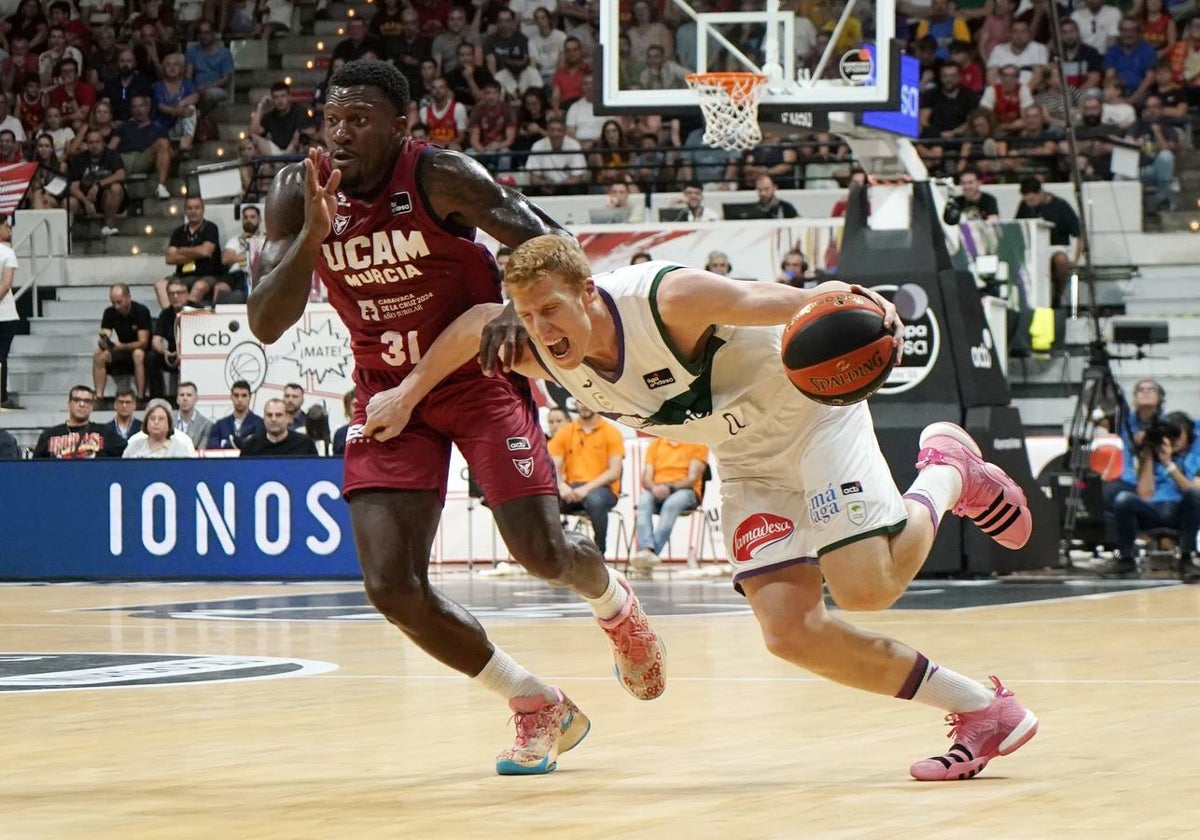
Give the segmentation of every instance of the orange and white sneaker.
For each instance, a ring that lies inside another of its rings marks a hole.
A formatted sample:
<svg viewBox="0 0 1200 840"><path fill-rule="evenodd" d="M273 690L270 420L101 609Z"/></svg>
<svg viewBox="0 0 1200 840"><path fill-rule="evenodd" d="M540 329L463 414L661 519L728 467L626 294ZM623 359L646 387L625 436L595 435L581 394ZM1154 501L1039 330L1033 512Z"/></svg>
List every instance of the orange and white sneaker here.
<svg viewBox="0 0 1200 840"><path fill-rule="evenodd" d="M517 733L513 746L502 752L496 759L496 772L501 775L534 775L550 773L556 769L558 756L577 746L590 731L590 719L558 689L554 688L558 702L549 702L543 695L513 698L510 702Z"/></svg>
<svg viewBox="0 0 1200 840"><path fill-rule="evenodd" d="M637 598L629 584L619 573L613 572L617 576L619 584L628 592L628 602L619 614L610 619L597 621L608 636L614 651L615 673L620 684L634 697L641 700L651 700L661 695L665 689L665 647L641 608Z"/></svg>
<svg viewBox="0 0 1200 840"><path fill-rule="evenodd" d="M971 779L983 770L993 757L1009 755L1030 740L1038 731L1038 718L1016 699L1012 692L1004 687L996 676L991 676L995 691L993 702L982 710L948 714L946 720L952 727L947 736L955 740L947 754L917 761L910 768L911 777L921 781L946 781Z"/></svg>

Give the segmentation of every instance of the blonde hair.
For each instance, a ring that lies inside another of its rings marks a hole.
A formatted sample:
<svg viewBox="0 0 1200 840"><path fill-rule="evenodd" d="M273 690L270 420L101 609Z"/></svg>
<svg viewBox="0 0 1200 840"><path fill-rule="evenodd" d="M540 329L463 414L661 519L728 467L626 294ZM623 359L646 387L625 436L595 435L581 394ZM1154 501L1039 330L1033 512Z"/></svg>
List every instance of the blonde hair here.
<svg viewBox="0 0 1200 840"><path fill-rule="evenodd" d="M549 274L556 275L565 281L575 291L581 290L591 274L591 269L583 252L574 240L562 234L547 234L528 240L513 251L505 268L504 277L505 288L511 291L529 288Z"/></svg>

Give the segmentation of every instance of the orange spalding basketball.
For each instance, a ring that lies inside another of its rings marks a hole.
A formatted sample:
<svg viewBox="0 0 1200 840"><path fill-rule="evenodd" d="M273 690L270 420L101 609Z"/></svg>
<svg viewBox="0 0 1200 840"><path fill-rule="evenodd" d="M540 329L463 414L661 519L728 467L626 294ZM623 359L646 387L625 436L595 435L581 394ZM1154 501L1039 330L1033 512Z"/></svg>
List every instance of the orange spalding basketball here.
<svg viewBox="0 0 1200 840"><path fill-rule="evenodd" d="M829 292L821 295L803 306L792 318L785 328L782 339L781 357L789 379L804 395L817 402L829 405L847 405L866 399L884 384L897 358L892 333L882 325L884 314L878 305L864 296L848 292Z"/></svg>

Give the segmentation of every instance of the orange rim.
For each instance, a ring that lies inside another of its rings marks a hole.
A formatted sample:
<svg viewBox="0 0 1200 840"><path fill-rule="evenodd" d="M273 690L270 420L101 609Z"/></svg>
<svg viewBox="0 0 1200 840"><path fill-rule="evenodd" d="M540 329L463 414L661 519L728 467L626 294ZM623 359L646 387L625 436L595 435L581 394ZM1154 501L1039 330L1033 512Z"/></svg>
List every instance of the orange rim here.
<svg viewBox="0 0 1200 840"><path fill-rule="evenodd" d="M721 87L725 89L733 103L739 103L754 98L754 93L758 87L767 82L766 74L743 72L689 73L685 78L689 83L708 87Z"/></svg>

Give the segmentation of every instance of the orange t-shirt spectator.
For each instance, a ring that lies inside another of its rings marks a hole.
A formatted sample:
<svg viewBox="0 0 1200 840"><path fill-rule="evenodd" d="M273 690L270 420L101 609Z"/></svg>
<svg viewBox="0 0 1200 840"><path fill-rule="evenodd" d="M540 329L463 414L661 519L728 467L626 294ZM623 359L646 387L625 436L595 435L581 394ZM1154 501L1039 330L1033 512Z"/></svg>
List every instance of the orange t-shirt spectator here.
<svg viewBox="0 0 1200 840"><path fill-rule="evenodd" d="M585 406L579 405L577 419L561 427L547 445L558 474L560 509L563 513L585 513L591 521L595 541L602 554L605 550L609 512L617 505L624 454L624 439L616 427L601 418Z"/></svg>

